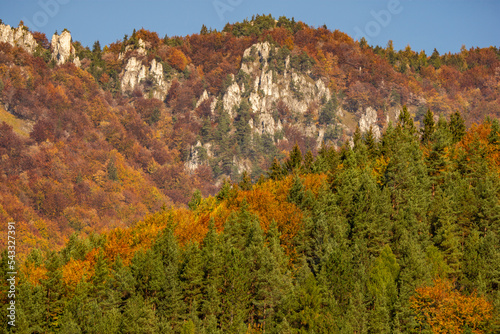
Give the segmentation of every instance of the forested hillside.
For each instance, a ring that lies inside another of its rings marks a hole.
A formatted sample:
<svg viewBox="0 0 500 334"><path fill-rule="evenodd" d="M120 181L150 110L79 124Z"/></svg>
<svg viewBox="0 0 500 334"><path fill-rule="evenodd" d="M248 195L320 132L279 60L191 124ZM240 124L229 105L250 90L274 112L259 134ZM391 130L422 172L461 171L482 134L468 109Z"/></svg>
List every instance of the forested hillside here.
<svg viewBox="0 0 500 334"><path fill-rule="evenodd" d="M0 229L6 236L10 221L16 228L17 310L16 332L23 333L457 333L496 333L500 331L500 51L497 47L464 49L456 54L415 52L409 45L405 50L369 45L339 31L312 27L292 19L260 15L217 31L203 26L199 34L163 37L142 28L109 45L83 46L65 29L51 39L20 24L16 29L0 23ZM2 253L0 296L3 306L8 300L8 251ZM7 238L0 239L0 249L7 249ZM2 316L3 330L12 330Z"/></svg>
<svg viewBox="0 0 500 334"><path fill-rule="evenodd" d="M205 196L214 195L226 178L239 183L245 171L254 183L272 164L273 160L283 161L296 143L303 153L310 151L314 157L322 147L339 147L352 138L357 127L364 134L371 131L377 141L391 122L395 123L403 106L407 107L418 128L422 127L424 115L428 110L447 119L459 111L467 127L488 117L499 118L500 51L496 48L462 50L459 54L431 55L407 49L395 51L390 42L386 48L368 46L364 40L354 41L342 32L324 27L314 28L284 17L277 19L262 14L242 23L228 24L222 32L202 27L200 33L183 37L173 36L160 38L156 33L141 29L110 45L102 46L97 42L90 49L73 40L68 30L54 34L49 42L44 34L30 31L22 23L15 29L0 23L0 152L0 220L16 221L23 232L21 253L35 247L46 250L53 244L61 247L73 231L85 234L127 225L163 207L186 204L197 189Z"/></svg>
<svg viewBox="0 0 500 334"><path fill-rule="evenodd" d="M378 143L369 135L355 134L353 147L322 149L315 158L296 147L282 164L275 162L270 170L253 185L247 175L237 184L225 183L216 196L203 198L197 193L189 203L189 208L164 209L127 228L120 228L86 237L73 234L61 252L33 250L20 267L18 319L17 332L98 333L456 333L497 333L500 329L500 251L499 247L500 127L498 120L489 120L466 131L460 118L447 122L443 117L435 124L430 111L425 118L425 127L419 133L405 107L397 124L389 126ZM3 283L8 259L5 251L2 256Z"/></svg>

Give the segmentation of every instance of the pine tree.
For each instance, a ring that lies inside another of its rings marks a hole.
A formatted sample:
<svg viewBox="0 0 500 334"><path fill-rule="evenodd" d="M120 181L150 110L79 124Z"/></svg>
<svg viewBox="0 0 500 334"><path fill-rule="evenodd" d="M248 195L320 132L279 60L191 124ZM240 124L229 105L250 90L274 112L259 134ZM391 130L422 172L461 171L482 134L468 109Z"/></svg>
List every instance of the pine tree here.
<svg viewBox="0 0 500 334"><path fill-rule="evenodd" d="M303 171L306 173L312 173L314 170L314 157L311 151L309 150L307 150L307 151L304 158L303 167Z"/></svg>
<svg viewBox="0 0 500 334"><path fill-rule="evenodd" d="M229 179L225 179L223 182L223 184L220 189L218 194L216 195L216 199L219 201L230 198L232 193L232 187L231 183Z"/></svg>
<svg viewBox="0 0 500 334"><path fill-rule="evenodd" d="M408 135L413 136L416 132L416 130L413 119L406 106L407 105L404 105L402 110L399 115L398 126L398 130Z"/></svg>
<svg viewBox="0 0 500 334"><path fill-rule="evenodd" d="M364 138L364 144L366 145L370 158L372 158L376 155L377 151L377 144L374 137L373 130L372 126L370 126L369 130L365 133Z"/></svg>
<svg viewBox="0 0 500 334"><path fill-rule="evenodd" d="M425 159L425 160L432 185L432 194L434 197L437 185L442 184L449 173L448 172L451 163L447 152L452 142L451 135L446 120L440 116L437 126L431 139L429 152Z"/></svg>
<svg viewBox="0 0 500 334"><path fill-rule="evenodd" d="M108 267L103 255L102 250L98 254L96 263L94 267L94 275L92 279L92 283L93 295L96 299L102 302L105 297L107 287L106 283L108 274Z"/></svg>
<svg viewBox="0 0 500 334"><path fill-rule="evenodd" d="M46 306L48 302L46 294L42 286L38 284L34 286L27 282L21 273L21 277L18 283L16 297L19 303L16 300L16 328L18 332L33 333L39 332L40 333L47 330L45 323L47 315ZM2 266L2 268L9 268L6 266Z"/></svg>
<svg viewBox="0 0 500 334"><path fill-rule="evenodd" d="M273 160L273 162L269 172L267 172L268 176L268 178L274 180L278 180L282 178L283 174L283 170L281 167L281 165L276 157Z"/></svg>
<svg viewBox="0 0 500 334"><path fill-rule="evenodd" d="M458 235L458 225L456 221L456 217L450 202L449 198L444 195L439 188L438 191L430 208L431 212L430 222L431 226L431 231L435 245L442 251L449 268L449 274L456 279L460 274L461 251L460 239Z"/></svg>
<svg viewBox="0 0 500 334"><path fill-rule="evenodd" d="M302 154L299 147L298 148L298 144L295 144L295 145L290 153L289 157L285 162L284 166L286 170L289 174L290 173L296 169L300 168L300 167L302 163Z"/></svg>
<svg viewBox="0 0 500 334"><path fill-rule="evenodd" d="M218 328L218 323L217 318L219 317L222 311L222 297L219 291L221 291L223 286L222 276L223 266L222 244L216 231L213 220L211 220L209 224L209 229L202 243L202 253L204 277L202 294L206 297L202 300L201 311L204 316L204 321L207 327L211 327Z"/></svg>
<svg viewBox="0 0 500 334"><path fill-rule="evenodd" d="M356 127L356 128L352 138L353 146L353 148L355 148L359 146L362 140L362 134L358 124Z"/></svg>
<svg viewBox="0 0 500 334"><path fill-rule="evenodd" d="M206 26L203 24L201 29L200 32L201 35L205 35L208 34L208 30Z"/></svg>
<svg viewBox="0 0 500 334"><path fill-rule="evenodd" d="M134 333L158 333L158 321L154 311L152 305L140 295L136 295L129 299L124 307L123 318L123 322L121 326L121 332Z"/></svg>
<svg viewBox="0 0 500 334"><path fill-rule="evenodd" d="M428 143L431 139L435 130L434 114L428 109L423 121L424 125L424 126L421 130L421 141L424 145Z"/></svg>
<svg viewBox="0 0 500 334"><path fill-rule="evenodd" d="M61 258L55 251L48 254L45 266L48 271L47 278L41 281L43 287L46 295L46 317L45 322L47 325L46 329L54 330L60 326L60 318L63 312L64 306L62 299L63 287L61 264Z"/></svg>
<svg viewBox="0 0 500 334"><path fill-rule="evenodd" d="M162 231L152 248L154 256L158 261L154 263L153 268L158 274L158 278L152 281L152 286L157 292L153 299L157 306L157 314L163 320L168 322L171 326L176 327L180 326L181 321L185 319L186 310L186 306L182 298L182 286L179 274L180 266L180 256L178 243L170 226Z"/></svg>
<svg viewBox="0 0 500 334"><path fill-rule="evenodd" d="M263 331L271 330L274 326L274 319L281 305L283 299L287 291L291 290L291 279L287 269L287 260L280 245L278 230L275 223L271 226L266 238L265 237L259 223L256 220L249 231L245 254L249 258L251 283L250 287L251 295L251 308L250 315L253 323L260 325ZM264 240L267 239L267 246Z"/></svg>
<svg viewBox="0 0 500 334"><path fill-rule="evenodd" d="M246 170L244 170L242 174L241 180L238 185L239 185L240 189L247 191L252 189L252 182L250 176Z"/></svg>
<svg viewBox="0 0 500 334"><path fill-rule="evenodd" d="M492 125L491 126L490 134L488 135L488 139L489 143L493 145L500 146L500 121L496 118L488 122Z"/></svg>
<svg viewBox="0 0 500 334"><path fill-rule="evenodd" d="M199 205L201 203L202 197L201 191L198 189L196 189L193 193L193 194L189 203L188 202L188 206L191 210L195 211L196 209Z"/></svg>
<svg viewBox="0 0 500 334"><path fill-rule="evenodd" d="M203 280L203 267L201 251L196 243L190 242L186 247L183 253L183 263L181 264L180 275L182 285L184 301L186 303L187 313L190 319L197 319L200 313L200 309L202 300Z"/></svg>
<svg viewBox="0 0 500 334"><path fill-rule="evenodd" d="M316 279L309 269L306 263L303 263L299 271L296 283L296 286L293 292L293 302L290 316L290 322L294 328L298 329L301 332L317 332L322 326L321 308L322 302L321 290L317 283Z"/></svg>
<svg viewBox="0 0 500 334"><path fill-rule="evenodd" d="M460 113L460 112L457 111L450 116L450 120L449 125L453 140L454 143L458 142L462 139L466 132L465 122Z"/></svg>
<svg viewBox="0 0 500 334"><path fill-rule="evenodd" d="M294 175L293 182L288 194L287 199L290 202L295 204L299 207L301 207L306 199L305 188L302 182L302 181L298 175Z"/></svg>
<svg viewBox="0 0 500 334"><path fill-rule="evenodd" d="M370 279L368 283L368 294L370 295L373 309L370 313L369 325L372 332L381 333L387 333L391 332L391 325L392 321L391 316L393 313L393 306L396 301L398 292L397 289L397 280L400 268L396 258L388 244L382 250L378 258L374 261L374 265L370 273Z"/></svg>

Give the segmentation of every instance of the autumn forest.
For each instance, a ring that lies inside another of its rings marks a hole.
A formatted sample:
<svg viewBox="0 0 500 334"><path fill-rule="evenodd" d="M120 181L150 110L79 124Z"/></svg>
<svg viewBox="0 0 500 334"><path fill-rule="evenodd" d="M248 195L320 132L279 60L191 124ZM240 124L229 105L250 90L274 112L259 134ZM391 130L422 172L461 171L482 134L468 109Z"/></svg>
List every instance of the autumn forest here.
<svg viewBox="0 0 500 334"><path fill-rule="evenodd" d="M10 319L0 314L2 333L496 333L500 332L500 51L499 47L463 49L457 54L394 49L390 41L386 47L368 45L364 39L356 41L341 31L309 26L290 18L259 15L216 31L203 26L198 34L162 37L142 28L109 45L85 47L70 38L65 50L62 40L69 32L56 33L52 39L21 24L17 29L0 24L0 28L18 37L0 44L0 231L7 236L11 221L16 225L16 327L7 324ZM9 259L7 237L0 239L0 301L9 305Z"/></svg>

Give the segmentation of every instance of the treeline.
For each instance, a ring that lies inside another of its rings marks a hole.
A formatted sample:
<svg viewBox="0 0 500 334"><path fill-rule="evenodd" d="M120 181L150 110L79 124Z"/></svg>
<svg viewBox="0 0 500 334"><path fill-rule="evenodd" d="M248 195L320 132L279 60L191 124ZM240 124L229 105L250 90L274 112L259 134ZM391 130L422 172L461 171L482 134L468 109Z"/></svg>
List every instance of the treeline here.
<svg viewBox="0 0 500 334"><path fill-rule="evenodd" d="M275 160L267 175L254 184L246 174L239 184L226 182L216 196L203 198L197 192L189 202L190 209L165 209L127 229L118 229L84 238L74 235L60 253L33 251L19 269L17 333L53 332L58 333L363 333L494 333L500 331L500 126L498 120L488 119L466 131L462 117L458 112L448 121L442 117L436 122L430 110L426 115L422 130L417 130L407 110L403 107L397 124L388 126L380 141L376 141L371 133L356 133L352 141L338 150L324 147L315 159L310 152L303 154L297 146L284 162ZM7 254L2 255L2 282L6 282ZM6 300L6 284L2 283L2 302Z"/></svg>

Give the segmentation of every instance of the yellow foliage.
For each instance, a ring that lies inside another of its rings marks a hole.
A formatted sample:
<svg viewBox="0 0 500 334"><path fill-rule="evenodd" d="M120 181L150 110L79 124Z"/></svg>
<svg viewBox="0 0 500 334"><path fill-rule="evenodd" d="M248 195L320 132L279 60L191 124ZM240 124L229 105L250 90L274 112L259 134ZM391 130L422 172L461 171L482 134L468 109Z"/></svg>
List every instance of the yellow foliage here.
<svg viewBox="0 0 500 334"><path fill-rule="evenodd" d="M384 180L384 175L386 170L389 163L390 157L381 156L377 158L376 159L375 164L374 164L372 172L377 181L378 184L383 184Z"/></svg>
<svg viewBox="0 0 500 334"><path fill-rule="evenodd" d="M93 274L93 263L87 259L83 260L78 260L70 259L66 265L62 268L63 280L66 285L70 290L74 290L80 281L88 281Z"/></svg>
<svg viewBox="0 0 500 334"><path fill-rule="evenodd" d="M416 289L416 294L410 298L411 307L417 315L417 319L422 325L425 321L435 333L463 333L465 328L469 328L474 333L484 333L484 327L487 322L492 316L493 306L482 297L473 295L469 296L461 294L460 292L453 289L453 285L451 281L440 279L435 279L434 286L428 287L421 287Z"/></svg>
<svg viewBox="0 0 500 334"><path fill-rule="evenodd" d="M41 266L35 266L35 264L30 262L29 264L25 262L22 266L21 272L26 273L26 278L29 283L35 286L36 286L40 284L40 280L45 279L47 278L46 273L47 275L47 270L43 265Z"/></svg>

